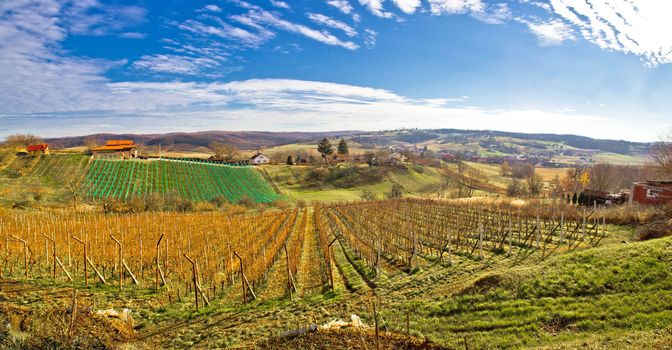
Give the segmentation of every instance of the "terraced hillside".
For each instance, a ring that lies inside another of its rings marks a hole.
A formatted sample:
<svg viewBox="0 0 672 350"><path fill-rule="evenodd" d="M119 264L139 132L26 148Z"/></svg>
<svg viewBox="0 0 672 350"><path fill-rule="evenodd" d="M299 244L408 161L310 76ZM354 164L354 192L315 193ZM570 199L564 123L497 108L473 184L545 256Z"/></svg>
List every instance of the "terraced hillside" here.
<svg viewBox="0 0 672 350"><path fill-rule="evenodd" d="M262 203L272 202L281 198L258 170L252 167L242 166L232 166L206 161L181 160L177 159L164 159L160 160L93 160L84 180L85 196L91 199L112 198L124 200L152 193L164 194L171 193L177 193L182 197L197 201L210 201L221 195L227 200L235 203L245 198Z"/></svg>

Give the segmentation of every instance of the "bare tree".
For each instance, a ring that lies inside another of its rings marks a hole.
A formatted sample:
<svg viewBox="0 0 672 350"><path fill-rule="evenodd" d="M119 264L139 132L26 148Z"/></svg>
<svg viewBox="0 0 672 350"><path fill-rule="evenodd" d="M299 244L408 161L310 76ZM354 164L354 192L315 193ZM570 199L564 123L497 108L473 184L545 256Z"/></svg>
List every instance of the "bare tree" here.
<svg viewBox="0 0 672 350"><path fill-rule="evenodd" d="M530 195L535 197L540 195L542 190L543 190L543 178L542 176L537 174L533 174L526 179L526 181L529 192Z"/></svg>
<svg viewBox="0 0 672 350"><path fill-rule="evenodd" d="M588 170L590 179L590 185L591 189L601 191L611 191L615 187L617 170L617 166L612 164L604 163L599 163L594 165Z"/></svg>
<svg viewBox="0 0 672 350"><path fill-rule="evenodd" d="M672 177L672 135L668 135L668 136L661 139L652 149L652 155L654 162L660 169L663 175Z"/></svg>
<svg viewBox="0 0 672 350"><path fill-rule="evenodd" d="M44 142L41 137L30 134L16 134L7 136L5 140L5 144L11 147L20 148L25 148L32 144L39 144Z"/></svg>
<svg viewBox="0 0 672 350"><path fill-rule="evenodd" d="M230 143L223 143L218 141L214 141L209 144L209 148L213 151L214 155L213 154L214 158L226 161L231 161L235 160L239 153L238 148L234 145Z"/></svg>

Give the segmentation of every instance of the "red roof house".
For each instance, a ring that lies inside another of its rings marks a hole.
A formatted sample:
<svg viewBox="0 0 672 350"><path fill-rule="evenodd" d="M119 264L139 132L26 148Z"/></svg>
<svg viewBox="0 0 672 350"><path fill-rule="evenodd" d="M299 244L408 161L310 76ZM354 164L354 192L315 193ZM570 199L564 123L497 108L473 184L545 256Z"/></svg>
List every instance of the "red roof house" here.
<svg viewBox="0 0 672 350"><path fill-rule="evenodd" d="M33 155L38 154L48 154L49 152L49 145L47 144L37 144L33 145L29 145L27 148L28 153Z"/></svg>

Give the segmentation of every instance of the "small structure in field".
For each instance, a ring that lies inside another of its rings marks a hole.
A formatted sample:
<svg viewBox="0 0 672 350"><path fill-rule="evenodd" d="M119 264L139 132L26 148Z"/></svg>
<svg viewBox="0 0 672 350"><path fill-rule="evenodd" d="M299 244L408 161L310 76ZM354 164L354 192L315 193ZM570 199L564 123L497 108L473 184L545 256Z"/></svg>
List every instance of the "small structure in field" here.
<svg viewBox="0 0 672 350"><path fill-rule="evenodd" d="M640 182L634 183L630 194L629 203L631 204L656 205L672 203L672 180L651 180L653 181Z"/></svg>
<svg viewBox="0 0 672 350"><path fill-rule="evenodd" d="M129 159L137 157L137 146L134 141L130 140L108 140L104 146L98 147L92 150L94 159Z"/></svg>
<svg viewBox="0 0 672 350"><path fill-rule="evenodd" d="M267 164L270 163L270 158L263 154L259 152L254 155L254 156L250 158L250 162L255 165L263 164Z"/></svg>
<svg viewBox="0 0 672 350"><path fill-rule="evenodd" d="M45 155L50 153L49 145L47 144L36 144L34 145L28 145L27 150L28 154L33 155Z"/></svg>

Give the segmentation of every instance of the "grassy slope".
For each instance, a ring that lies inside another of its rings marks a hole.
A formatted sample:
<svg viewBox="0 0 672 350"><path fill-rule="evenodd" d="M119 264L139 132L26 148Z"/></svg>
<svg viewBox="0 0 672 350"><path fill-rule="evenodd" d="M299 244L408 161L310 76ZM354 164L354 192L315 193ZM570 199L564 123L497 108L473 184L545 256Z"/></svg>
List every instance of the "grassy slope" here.
<svg viewBox="0 0 672 350"><path fill-rule="evenodd" d="M303 180L312 167L304 166L270 165L265 167L274 181L279 187L283 193L296 200L333 202L338 201L348 201L359 200L362 191L366 188L372 191L377 198L384 198L385 194L389 192L394 182L400 184L404 189L406 195L421 195L432 192L430 187L443 181L440 174L436 169L425 166L421 172L416 171L412 166L407 166L407 170L389 171L381 182L368 185L360 185L347 188L336 188L325 182L322 187L304 187Z"/></svg>
<svg viewBox="0 0 672 350"><path fill-rule="evenodd" d="M435 298L414 301L416 332L449 346L460 346L465 336L474 348L551 346L572 349L583 342L590 347L607 346L617 348L625 345L628 338L667 329L667 341L672 340L672 268L672 237L661 240L630 244L615 244L590 250L557 256L539 264L528 264L510 269L496 269L483 273L471 283L465 285L455 293ZM386 314L393 328L402 327L396 320L402 320L401 315L393 311ZM628 345L643 348L654 346L659 339L647 336L644 343Z"/></svg>

